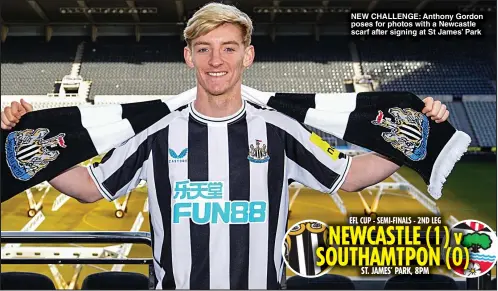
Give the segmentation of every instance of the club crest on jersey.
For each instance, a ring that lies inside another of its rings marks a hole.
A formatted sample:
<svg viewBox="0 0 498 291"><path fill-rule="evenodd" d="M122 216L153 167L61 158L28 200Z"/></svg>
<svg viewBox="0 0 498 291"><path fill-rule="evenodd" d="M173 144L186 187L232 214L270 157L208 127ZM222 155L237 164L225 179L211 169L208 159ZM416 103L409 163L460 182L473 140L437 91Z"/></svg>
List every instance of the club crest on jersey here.
<svg viewBox="0 0 498 291"><path fill-rule="evenodd" d="M427 154L427 145L429 133L429 122L427 117L421 113L409 108L403 109L395 107L396 108L390 108L388 112L394 117L394 122L390 118L386 118L383 112L379 110L376 119L370 122L375 125L381 126L391 130L388 132L383 132L381 135L385 141L390 143L394 148L400 151L411 160L416 161L423 160Z"/></svg>
<svg viewBox="0 0 498 291"><path fill-rule="evenodd" d="M50 162L56 160L60 153L56 148L66 148L66 144L64 138L66 133L61 133L48 139L43 139L50 133L49 129L43 128L37 129L29 129L11 132L7 137L5 148L6 152L6 157L7 163L14 177L20 180L25 181L29 180L40 171L48 166Z"/></svg>
<svg viewBox="0 0 498 291"><path fill-rule="evenodd" d="M256 139L256 145L250 144L249 149L248 160L255 163L263 163L268 162L270 158L267 149L267 147L264 143L263 145L261 140ZM261 146L259 145L262 144Z"/></svg>

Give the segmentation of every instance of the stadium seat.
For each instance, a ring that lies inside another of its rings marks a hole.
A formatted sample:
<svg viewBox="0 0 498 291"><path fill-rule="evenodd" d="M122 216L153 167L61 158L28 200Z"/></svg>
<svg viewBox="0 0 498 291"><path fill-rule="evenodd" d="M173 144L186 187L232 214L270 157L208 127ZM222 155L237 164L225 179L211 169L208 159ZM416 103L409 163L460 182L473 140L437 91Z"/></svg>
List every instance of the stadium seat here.
<svg viewBox="0 0 498 291"><path fill-rule="evenodd" d="M51 279L44 275L36 273L24 272L6 272L0 274L0 285L2 290L56 290L55 286Z"/></svg>
<svg viewBox="0 0 498 291"><path fill-rule="evenodd" d="M149 290L149 281L148 277L142 274L129 272L104 272L90 275L85 278L82 285L82 290Z"/></svg>
<svg viewBox="0 0 498 291"><path fill-rule="evenodd" d="M464 132L468 134L471 138L471 142L470 146L478 146L477 138L472 127L471 122L465 110L463 102L454 101L452 102L445 102L449 111L450 111L449 121L455 128ZM490 131L492 130L494 129L490 129ZM496 123L495 126L496 128Z"/></svg>
<svg viewBox="0 0 498 291"><path fill-rule="evenodd" d="M422 40L418 42L394 40L389 41L371 39L362 41L357 41L356 45L361 59L361 66L364 73L370 75L381 83L380 89L384 91L408 91L418 94L426 95L449 94L495 94L496 90L491 80L496 80L496 71L493 59L494 52L490 43L485 41L478 44L472 41L460 40L456 43L440 40ZM471 53L476 46L482 48L479 53ZM423 49L430 46L431 50Z"/></svg>
<svg viewBox="0 0 498 291"><path fill-rule="evenodd" d="M299 276L295 276L288 278L286 284L288 290L355 290L355 286L351 279L347 277L339 275L327 274L317 278L306 278Z"/></svg>
<svg viewBox="0 0 498 291"><path fill-rule="evenodd" d="M489 284L486 289L489 290L497 290L497 278L492 279L489 283Z"/></svg>
<svg viewBox="0 0 498 291"><path fill-rule="evenodd" d="M184 43L175 36L167 37L149 37L137 43L133 38L107 37L99 37L99 42L86 44L80 73L87 79L92 81L91 95L153 95L176 94L196 86L195 77L185 64L182 55ZM266 37L254 36L252 42L256 45L258 53L255 61L250 70L245 71L243 83L263 91L308 92L345 92L344 80L351 79L354 73L347 41L341 41L337 38L323 37L320 42L315 42L312 37L279 37L277 42L268 42Z"/></svg>
<svg viewBox="0 0 498 291"><path fill-rule="evenodd" d="M470 118L470 122L475 132L478 141L480 146L496 146L496 118L497 114L496 109L496 102L485 102L473 101L471 102L462 102L467 112L467 114Z"/></svg>
<svg viewBox="0 0 498 291"><path fill-rule="evenodd" d="M45 41L43 37L33 37L9 37L9 41L2 45L1 64L1 89L2 95L45 95L54 91L54 82L62 78L70 73L76 51L78 44L84 39L77 37L61 37L54 38L49 42ZM36 47L36 53L32 53Z"/></svg>
<svg viewBox="0 0 498 291"><path fill-rule="evenodd" d="M383 290L457 290L459 289L456 283L453 279L449 277L444 275L433 274L431 275L400 275L394 276L387 280Z"/></svg>

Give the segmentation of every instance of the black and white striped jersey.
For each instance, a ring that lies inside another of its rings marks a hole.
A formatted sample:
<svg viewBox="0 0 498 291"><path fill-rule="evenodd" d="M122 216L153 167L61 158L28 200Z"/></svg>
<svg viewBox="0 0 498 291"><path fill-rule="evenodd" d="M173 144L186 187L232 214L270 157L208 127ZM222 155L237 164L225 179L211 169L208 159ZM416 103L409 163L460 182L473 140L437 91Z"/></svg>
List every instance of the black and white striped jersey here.
<svg viewBox="0 0 498 291"><path fill-rule="evenodd" d="M89 172L104 197L111 201L130 192L143 180L147 181L155 273L158 281L157 288L196 289L279 289L284 267L282 255L282 246L287 225L289 196L288 191L289 179L323 192L334 192L343 184L350 165L350 158L334 149L295 120L275 111L263 109L244 101L242 109L227 118L210 118L199 113L190 104L173 112L107 154L100 164L89 166Z"/></svg>

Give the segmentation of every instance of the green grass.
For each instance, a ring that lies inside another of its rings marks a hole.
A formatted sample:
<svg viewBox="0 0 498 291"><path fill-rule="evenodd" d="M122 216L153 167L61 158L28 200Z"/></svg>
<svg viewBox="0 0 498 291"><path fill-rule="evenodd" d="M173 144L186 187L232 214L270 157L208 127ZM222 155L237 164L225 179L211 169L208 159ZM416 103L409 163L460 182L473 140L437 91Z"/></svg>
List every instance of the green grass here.
<svg viewBox="0 0 498 291"><path fill-rule="evenodd" d="M480 220L486 223L491 227L496 230L497 202L497 170L496 163L490 162L476 162L460 161L456 165L446 182L443 188L443 197L436 201L442 212L448 212L460 220L472 218ZM399 173L422 192L427 194L427 186L416 172L408 168L404 167L398 171ZM455 209L454 204L461 205ZM452 208L448 210L450 203Z"/></svg>

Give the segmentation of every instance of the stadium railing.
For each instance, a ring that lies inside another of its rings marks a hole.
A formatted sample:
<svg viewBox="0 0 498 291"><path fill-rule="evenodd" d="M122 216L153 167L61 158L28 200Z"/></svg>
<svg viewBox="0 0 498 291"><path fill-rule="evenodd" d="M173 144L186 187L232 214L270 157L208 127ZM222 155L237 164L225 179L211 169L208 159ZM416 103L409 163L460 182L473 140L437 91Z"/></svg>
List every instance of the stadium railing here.
<svg viewBox="0 0 498 291"><path fill-rule="evenodd" d="M107 232L103 231L92 232L74 231L63 231L59 232L49 231L35 231L31 232L17 231L1 231L1 243L27 243L31 244L76 243L131 243L144 244L152 248L152 242L150 232L131 232L111 231ZM155 280L153 262L153 258L86 258L82 259L78 258L2 258L2 265L15 264L109 264L137 264L148 265L149 275L149 289L155 289L156 284ZM466 278L466 290L485 290L489 288L491 281L491 271L486 274L478 278ZM436 234L432 232L428 240L435 241Z"/></svg>
<svg viewBox="0 0 498 291"><path fill-rule="evenodd" d="M21 243L38 244L71 243L129 243L144 244L150 247L152 246L152 240L149 232L129 232L111 231L107 232L101 231L96 232L68 231L55 232L51 231L36 231L32 232L16 231L1 231L1 243ZM2 257L2 265L13 264L36 264L40 265L47 264L103 264L108 265L121 264L148 265L149 289L155 289L156 285L153 266L153 258L44 258L40 257L32 258L6 258Z"/></svg>

